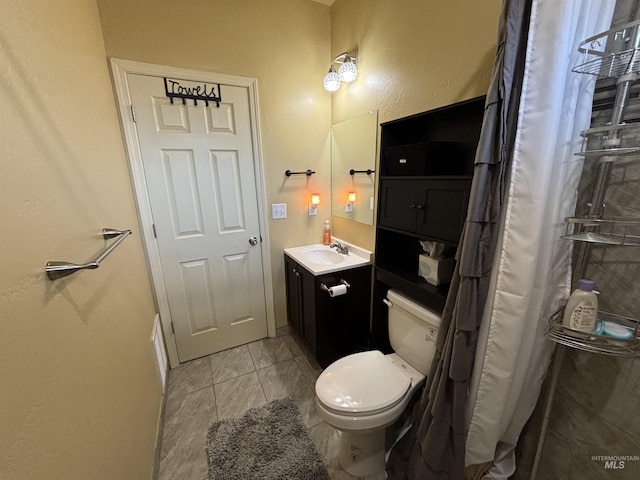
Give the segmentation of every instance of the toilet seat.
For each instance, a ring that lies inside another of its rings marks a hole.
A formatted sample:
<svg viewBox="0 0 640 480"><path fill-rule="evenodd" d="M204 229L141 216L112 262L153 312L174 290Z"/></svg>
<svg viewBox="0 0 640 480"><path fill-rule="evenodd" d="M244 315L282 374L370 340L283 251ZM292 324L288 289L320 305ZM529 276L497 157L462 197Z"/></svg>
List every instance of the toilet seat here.
<svg viewBox="0 0 640 480"><path fill-rule="evenodd" d="M440 324L440 317L433 312L423 309L394 290L388 290L387 295L389 301L385 302L389 308L389 339L394 352L384 356L380 351L371 351L350 355L338 360L327 367L316 381L316 411L325 422L339 432L337 458L341 467L353 476L361 478L386 478L385 467L385 453L387 445L387 427L398 424L389 431L391 441L399 429L405 431L405 422L411 418L410 405L420 400L419 396L425 383L435 349L435 333Z"/></svg>
<svg viewBox="0 0 640 480"><path fill-rule="evenodd" d="M354 412L348 412L337 410L329 406L324 403L318 398L316 398L317 402L326 410L334 415L341 416L345 416L352 419L375 416L379 414L383 414L387 411L391 410L397 405L403 402L404 396L396 401L379 409L373 410Z"/></svg>
<svg viewBox="0 0 640 480"><path fill-rule="evenodd" d="M411 377L399 368L379 351L368 351L347 356L338 360L325 369L316 382L316 392L318 401L327 409L338 414L353 416L369 415L385 411L392 408L402 401L411 387Z"/></svg>

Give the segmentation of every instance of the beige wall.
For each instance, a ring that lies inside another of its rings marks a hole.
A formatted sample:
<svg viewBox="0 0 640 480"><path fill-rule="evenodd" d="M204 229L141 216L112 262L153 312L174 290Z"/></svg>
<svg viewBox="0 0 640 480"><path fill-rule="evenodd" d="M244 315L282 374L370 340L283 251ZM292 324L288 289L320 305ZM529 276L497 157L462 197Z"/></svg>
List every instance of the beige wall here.
<svg viewBox="0 0 640 480"><path fill-rule="evenodd" d="M113 57L257 78L266 187L266 203L288 203L287 220L269 220L276 319L277 326L286 325L286 314L282 252L285 247L320 242L323 221L330 217L330 146L328 134L331 123L353 117L371 109L378 109L381 122L484 94L487 88L495 46L500 1L427 2L416 0L337 0L331 8L309 0L182 1L178 10L175 3L167 0L155 1L152 8L143 0L98 0L107 53ZM358 46L360 74L356 81L332 95L323 90L322 81L333 55ZM374 231L371 227L332 216L334 235L371 249L374 245ZM317 217L307 216L307 199L311 192L320 192L323 200ZM285 179L285 169L304 170L308 168L318 171L313 177L296 176Z"/></svg>
<svg viewBox="0 0 640 480"><path fill-rule="evenodd" d="M496 46L497 32L501 0L464 0L452 2L415 0L336 0L331 9L331 52L332 56L358 48L359 76L353 83L343 85L332 97L332 124L344 120L373 109L378 109L380 123L485 94L488 87ZM333 216L333 232L336 236L372 249L374 245L374 228Z"/></svg>
<svg viewBox="0 0 640 480"><path fill-rule="evenodd" d="M150 479L161 395L150 340L154 312L124 152L109 79L97 8L94 0L28 1L0 0L0 63L2 67L0 149L2 168L0 176L0 263L2 270L0 284L0 478L13 480ZM54 283L45 278L44 267L48 260L87 261L105 245L98 232L104 227L131 228L135 231L97 270L82 272Z"/></svg>
<svg viewBox="0 0 640 480"><path fill-rule="evenodd" d="M283 248L321 241L323 222L330 217L330 145L328 139L330 124L330 94L323 89L322 80L326 72L330 55L330 7L307 0L248 0L216 1L184 0L180 2L162 0L151 3L141 0L98 0L107 54L113 57L220 73L257 78L267 207L274 203L287 203L288 219L268 221L269 226L276 319L277 326L286 325L285 289ZM317 216L307 216L307 201L312 192L320 192L322 201ZM284 177L286 169L297 170L314 169L317 173L309 178L302 176Z"/></svg>

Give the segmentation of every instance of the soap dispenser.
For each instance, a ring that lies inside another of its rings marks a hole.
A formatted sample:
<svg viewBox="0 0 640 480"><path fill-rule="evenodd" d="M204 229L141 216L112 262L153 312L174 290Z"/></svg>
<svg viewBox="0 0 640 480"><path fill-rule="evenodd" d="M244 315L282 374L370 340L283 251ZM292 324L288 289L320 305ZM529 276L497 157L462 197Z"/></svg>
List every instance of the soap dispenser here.
<svg viewBox="0 0 640 480"><path fill-rule="evenodd" d="M323 239L323 244L326 245L330 245L331 243L331 229L329 220L325 220L324 224Z"/></svg>

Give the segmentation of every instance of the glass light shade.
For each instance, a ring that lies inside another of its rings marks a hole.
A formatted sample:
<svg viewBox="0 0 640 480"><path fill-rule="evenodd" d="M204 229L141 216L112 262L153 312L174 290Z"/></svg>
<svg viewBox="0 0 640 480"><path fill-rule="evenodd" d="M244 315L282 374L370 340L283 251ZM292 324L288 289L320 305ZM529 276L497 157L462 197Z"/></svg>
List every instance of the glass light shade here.
<svg viewBox="0 0 640 480"><path fill-rule="evenodd" d="M335 70L332 65L329 71L325 77L323 82L325 90L332 92L337 91L340 87L341 83L341 79L338 74Z"/></svg>
<svg viewBox="0 0 640 480"><path fill-rule="evenodd" d="M347 197L349 202L355 202L357 197L356 194L356 192L349 192Z"/></svg>
<svg viewBox="0 0 640 480"><path fill-rule="evenodd" d="M338 74L342 80L347 83L353 81L357 77L358 71L356 64L352 60L351 58L347 58L344 63L343 62L338 71Z"/></svg>
<svg viewBox="0 0 640 480"><path fill-rule="evenodd" d="M310 201L312 205L319 205L320 203L320 195L318 194L313 194L311 195L311 199Z"/></svg>

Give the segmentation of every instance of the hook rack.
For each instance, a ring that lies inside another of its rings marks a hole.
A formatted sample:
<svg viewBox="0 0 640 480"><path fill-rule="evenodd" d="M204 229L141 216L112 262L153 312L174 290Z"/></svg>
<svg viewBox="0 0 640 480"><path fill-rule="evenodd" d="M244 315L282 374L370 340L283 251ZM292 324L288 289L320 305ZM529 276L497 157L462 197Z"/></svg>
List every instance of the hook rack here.
<svg viewBox="0 0 640 480"><path fill-rule="evenodd" d="M364 170L360 170L350 169L349 174L352 175L353 175L357 173L365 173L368 175L372 175L370 174L375 173L375 170L370 169Z"/></svg>
<svg viewBox="0 0 640 480"><path fill-rule="evenodd" d="M103 228L102 235L105 240L112 238L119 237L113 243L96 256L93 260L81 265L67 262L51 261L47 262L45 270L49 279L52 281L69 275L83 269L97 269L101 263L126 237L132 233L131 230L117 230L109 228Z"/></svg>
<svg viewBox="0 0 640 480"><path fill-rule="evenodd" d="M316 172L309 169L305 171L303 171L295 172L288 169L285 171L285 175L288 177L292 175L303 174L308 175L306 176L311 176L311 175L316 173Z"/></svg>

